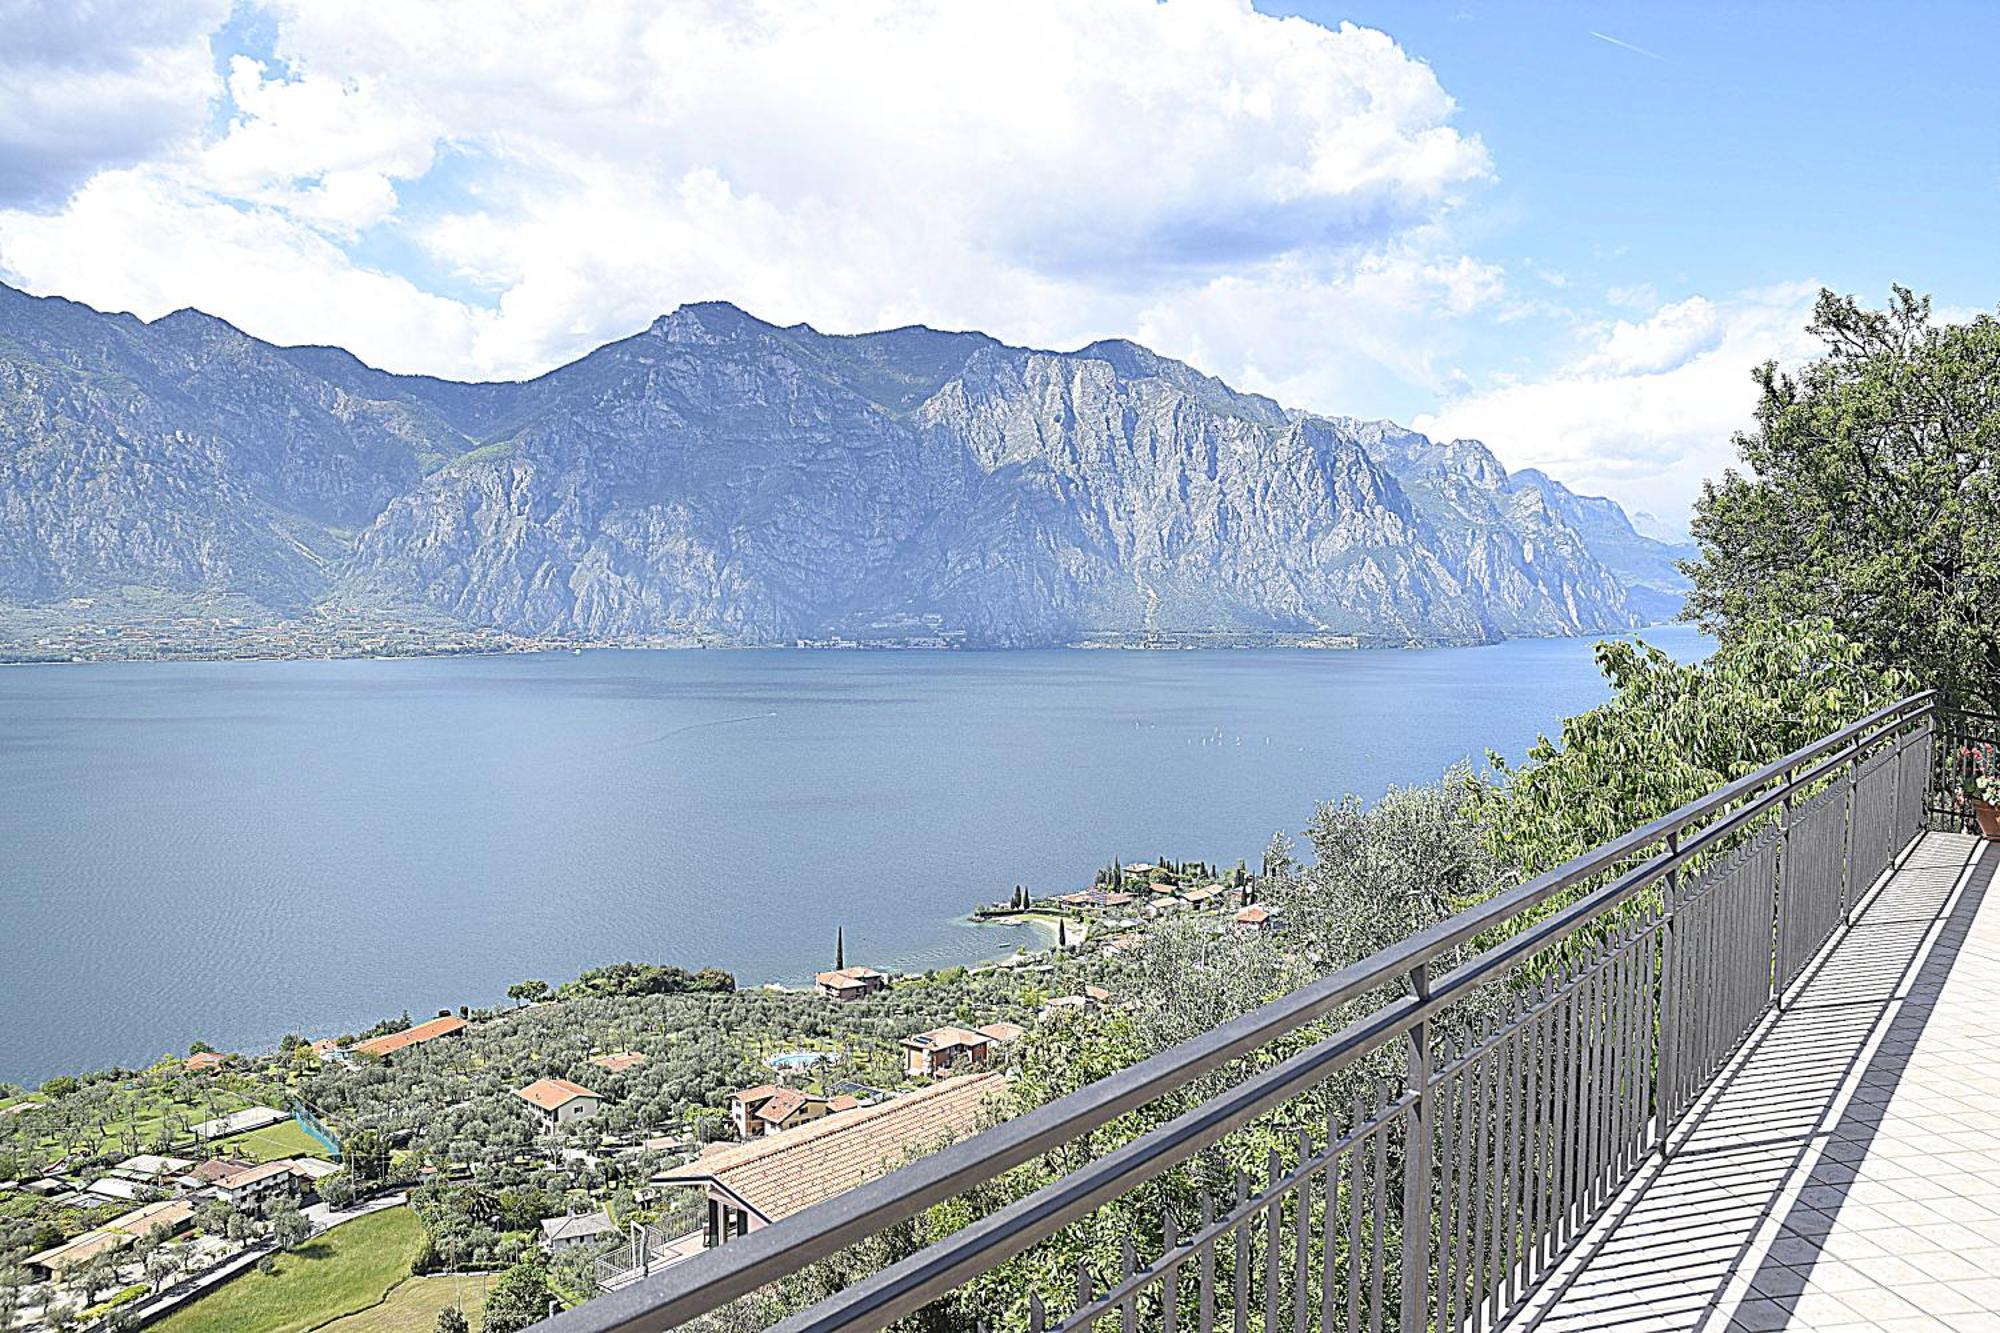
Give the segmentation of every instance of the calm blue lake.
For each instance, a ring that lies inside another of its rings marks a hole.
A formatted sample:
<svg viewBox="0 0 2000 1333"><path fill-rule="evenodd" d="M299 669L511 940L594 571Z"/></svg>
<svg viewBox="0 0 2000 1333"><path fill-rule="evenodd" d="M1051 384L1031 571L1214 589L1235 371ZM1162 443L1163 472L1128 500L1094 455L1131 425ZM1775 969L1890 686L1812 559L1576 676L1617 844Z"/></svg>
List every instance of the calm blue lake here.
<svg viewBox="0 0 2000 1333"><path fill-rule="evenodd" d="M0 1079L34 1082L53 1073L143 1062L198 1038L225 1049L352 1030L389 1013L497 1003L508 984L626 958L728 967L744 984L801 979L831 963L837 926L850 962L905 969L1007 953L1030 934L964 923L970 905L1025 883L1039 890L1079 887L1111 857L1256 858L1274 829L1300 830L1317 800L1428 779L1489 747L1517 757L1543 729L1607 696L1586 640L1538 640L1467 649L1380 651L889 653L642 651L432 660L107 665L0 669ZM1707 641L1679 626L1644 635L1682 658L1701 655Z"/></svg>

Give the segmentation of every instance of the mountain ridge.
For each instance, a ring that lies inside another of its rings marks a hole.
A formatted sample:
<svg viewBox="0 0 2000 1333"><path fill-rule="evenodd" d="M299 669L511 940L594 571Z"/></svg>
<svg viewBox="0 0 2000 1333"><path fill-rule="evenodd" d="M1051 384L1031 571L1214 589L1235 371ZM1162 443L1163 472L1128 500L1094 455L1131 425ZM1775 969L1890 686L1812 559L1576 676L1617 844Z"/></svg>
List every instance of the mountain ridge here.
<svg viewBox="0 0 2000 1333"><path fill-rule="evenodd" d="M912 326L853 335L768 323L725 301L684 304L635 332L527 380L467 382L377 370L338 346L277 347L194 309L147 321L0 286L0 519L0 600L38 607L134 586L177 599L244 598L274 617L312 616L330 607L417 611L467 626L557 641L934 642L987 646L1214 639L1373 643L1462 642L1627 629L1673 610L1676 549L1639 534L1614 502L1578 495L1533 469L1510 475L1478 441L1437 442L1393 424L1294 411L1125 339L1102 339L1070 353L1012 346L983 333Z"/></svg>

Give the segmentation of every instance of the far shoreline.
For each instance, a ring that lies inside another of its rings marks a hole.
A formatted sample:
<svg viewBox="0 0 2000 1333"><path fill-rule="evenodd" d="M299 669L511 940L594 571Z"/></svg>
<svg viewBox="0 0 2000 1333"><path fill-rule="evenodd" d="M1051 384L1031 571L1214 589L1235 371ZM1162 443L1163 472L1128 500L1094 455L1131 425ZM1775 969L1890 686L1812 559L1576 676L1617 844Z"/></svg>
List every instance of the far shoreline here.
<svg viewBox="0 0 2000 1333"><path fill-rule="evenodd" d="M1325 652L1408 652L1495 647L1506 643L1626 639L1661 629L1700 629L1693 621L1671 620L1630 627L1589 630L1571 634L1524 634L1481 639L1364 640L1356 635L1253 637L1222 634L1194 634L1182 639L1143 639L1133 641L1093 638L1043 644L980 645L882 641L765 643L728 641L539 643L514 647L438 648L404 652L165 654L89 657L33 657L12 655L0 648L0 668L183 664L383 662L577 655L607 652L681 653L686 652L755 653L791 652L837 654L1003 654L1037 652L1232 653L1270 651Z"/></svg>

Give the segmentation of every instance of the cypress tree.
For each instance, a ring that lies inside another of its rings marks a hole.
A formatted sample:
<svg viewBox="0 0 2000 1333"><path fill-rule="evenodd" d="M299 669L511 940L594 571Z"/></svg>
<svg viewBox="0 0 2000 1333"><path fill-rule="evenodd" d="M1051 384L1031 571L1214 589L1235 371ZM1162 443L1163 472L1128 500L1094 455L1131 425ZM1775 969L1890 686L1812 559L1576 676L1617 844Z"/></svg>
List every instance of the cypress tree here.
<svg viewBox="0 0 2000 1333"><path fill-rule="evenodd" d="M845 968L844 955L844 928L837 926L835 971L841 970Z"/></svg>

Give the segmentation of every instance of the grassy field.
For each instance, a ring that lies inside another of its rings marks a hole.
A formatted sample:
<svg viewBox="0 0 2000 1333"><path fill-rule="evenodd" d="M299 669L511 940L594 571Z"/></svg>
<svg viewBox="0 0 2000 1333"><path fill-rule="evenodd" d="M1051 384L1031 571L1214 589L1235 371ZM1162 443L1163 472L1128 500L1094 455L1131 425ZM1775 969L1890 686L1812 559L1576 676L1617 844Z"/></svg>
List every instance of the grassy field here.
<svg viewBox="0 0 2000 1333"><path fill-rule="evenodd" d="M439 1309L461 1299L472 1333L478 1333L482 1325L483 1283L492 1279L476 1274L457 1278L442 1276L409 1278L392 1290L381 1304L325 1325L320 1333L433 1333Z"/></svg>
<svg viewBox="0 0 2000 1333"><path fill-rule="evenodd" d="M296 1121L288 1120L259 1130L214 1141L209 1146L209 1151L216 1156L263 1162L300 1156L328 1157L326 1149L302 1129Z"/></svg>
<svg viewBox="0 0 2000 1333"><path fill-rule="evenodd" d="M407 1207L398 1207L349 1222L278 1258L276 1271L268 1275L253 1271L224 1283L154 1326L161 1333L302 1333L381 1304L407 1277L422 1234L421 1223Z"/></svg>

